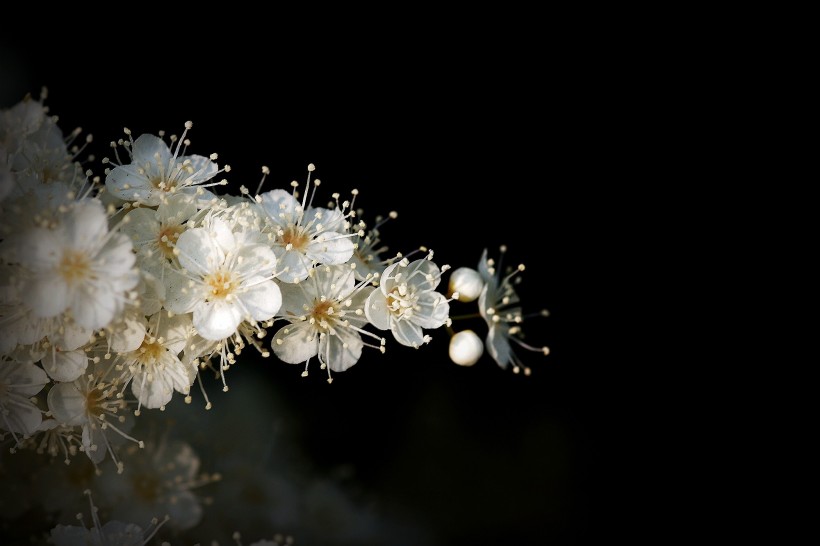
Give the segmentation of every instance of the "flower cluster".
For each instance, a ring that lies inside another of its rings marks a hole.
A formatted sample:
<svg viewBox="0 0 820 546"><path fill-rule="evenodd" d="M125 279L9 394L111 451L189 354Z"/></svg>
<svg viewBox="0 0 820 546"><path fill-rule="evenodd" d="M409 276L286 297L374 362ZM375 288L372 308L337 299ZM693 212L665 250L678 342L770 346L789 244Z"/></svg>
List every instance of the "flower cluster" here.
<svg viewBox="0 0 820 546"><path fill-rule="evenodd" d="M196 525L202 510L186 486L197 481L195 469L181 477L179 461L193 460L181 443L158 452L131 434L134 422L143 410L164 410L176 398L190 404L196 382L208 410L212 405L202 376L212 372L228 392L226 374L247 347L290 364L304 365L301 376L308 376L312 361L327 373L327 381L358 363L366 347L384 354L389 337L401 345L417 349L431 341L430 331L445 326L452 336L449 355L456 364L473 365L486 349L499 366L530 372L512 350L512 344L539 351L520 339L523 316L513 284L518 269L503 277L500 266L483 255L477 270L462 267L451 273L447 296L437 290L448 267L435 264L434 253L423 247L407 254L387 255L379 229L395 212L369 226L355 206L356 189L348 201L335 192L326 207L314 205L321 184L308 164L306 184L292 183L289 189L262 190L270 171L266 168L254 194L242 185L240 195L217 194L231 168L217 163L218 155L190 154L189 121L180 135L126 134L110 144L112 157L104 157L99 175L89 167L96 159L84 152L93 139L77 129L66 136L41 100L29 98L0 113L0 442L12 451L30 450L69 462L80 453L99 471L107 457L121 474L129 462L136 477L148 472L147 483L156 478L160 458L176 453L172 470L158 471L167 489L152 491L153 499L166 494L172 529ZM52 533L55 543L144 543L158 530L158 519L148 529L114 522L101 526L92 506L93 527L59 527ZM478 301L479 313L489 331L483 343L472 330L452 331L449 303ZM130 521L151 521L154 505L130 515ZM139 497L112 486L110 495L133 500Z"/></svg>

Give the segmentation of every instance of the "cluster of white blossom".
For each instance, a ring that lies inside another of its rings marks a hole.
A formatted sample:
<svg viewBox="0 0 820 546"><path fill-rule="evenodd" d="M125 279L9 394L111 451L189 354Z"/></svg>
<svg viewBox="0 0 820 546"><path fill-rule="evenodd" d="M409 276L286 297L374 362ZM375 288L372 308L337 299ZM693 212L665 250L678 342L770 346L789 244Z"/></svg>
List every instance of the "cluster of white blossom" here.
<svg viewBox="0 0 820 546"><path fill-rule="evenodd" d="M263 168L262 182L253 194L243 185L240 196L219 195L213 190L228 183L220 176L231 169L217 163L218 156L189 154L189 121L181 135L126 135L110 145L113 157L101 159L105 171L97 175L79 160L91 138L81 139L79 128L66 136L41 101L29 98L0 113L0 438L11 452L28 449L68 462L80 452L97 467L109 456L121 474L135 451L152 460L145 443L130 434L134 419L144 409L164 409L177 397L190 404L193 385L198 382L207 409L211 406L201 374L213 371L227 392L226 374L247 346L291 364L304 364L304 377L315 359L329 381L358 362L366 346L384 354L387 330L398 344L418 349L432 339L426 331L446 326L452 337L449 356L459 365L473 365L485 348L501 367L530 372L512 350L511 342L539 351L518 339L523 316L510 274L502 277L500 266L482 256L477 271L463 267L451 273L449 295L436 291L448 266L438 267L427 249L387 256L380 237L381 218L368 227L355 205L356 189L348 201L335 192L326 207L314 205L320 184L309 164L306 185L292 182L289 190L262 191L269 169ZM93 527L55 528L55 543L144 543L157 529L121 524L100 526L92 508ZM476 301L489 332L484 342L471 330L451 331L450 301ZM169 515L180 508L179 493Z"/></svg>

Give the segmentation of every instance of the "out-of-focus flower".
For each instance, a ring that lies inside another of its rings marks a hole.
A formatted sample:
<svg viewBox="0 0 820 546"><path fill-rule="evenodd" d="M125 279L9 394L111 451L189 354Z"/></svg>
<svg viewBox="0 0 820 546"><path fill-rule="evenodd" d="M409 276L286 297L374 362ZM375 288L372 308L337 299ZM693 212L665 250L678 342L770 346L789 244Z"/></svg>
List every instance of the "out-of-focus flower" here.
<svg viewBox="0 0 820 546"><path fill-rule="evenodd" d="M406 258L388 267L379 280L379 287L370 294L365 306L365 313L369 321L377 328L383 330L390 329L396 340L403 345L417 348L430 341L430 336L423 334L422 328L430 329L440 327L448 321L449 304L445 296L435 291L441 279L442 272L437 265L432 262L432 251L426 258L410 262ZM447 271L448 266L444 266L442 270Z"/></svg>
<svg viewBox="0 0 820 546"><path fill-rule="evenodd" d="M525 317L520 306L520 300L511 282L519 272L523 272L526 268L522 264L502 277L501 265L487 258L487 250L485 249L480 260L478 270L485 281L485 285L479 298L479 312L488 325L489 329L485 344L488 352L501 368L506 369L511 363L513 372L518 373L522 370L528 376L531 369L526 366L514 352L510 342L514 342L524 349L549 355L549 347L534 347L520 339L521 331L520 325ZM507 247L501 247L502 257ZM547 313L543 311L539 315L543 316Z"/></svg>
<svg viewBox="0 0 820 546"><path fill-rule="evenodd" d="M17 434L26 437L32 435L42 423L42 411L31 401L31 397L39 393L49 381L45 372L34 364L27 362L19 362L2 359L0 363L0 429L8 431L14 436L16 443L21 444Z"/></svg>
<svg viewBox="0 0 820 546"><path fill-rule="evenodd" d="M45 318L54 317L70 309L72 318L82 327L93 329L106 327L123 308L128 292L136 286L139 279L131 243L124 234L109 232L106 212L97 200L84 200L75 203L66 210L59 229L33 228L21 238L18 255L26 271L22 299L36 317Z"/></svg>

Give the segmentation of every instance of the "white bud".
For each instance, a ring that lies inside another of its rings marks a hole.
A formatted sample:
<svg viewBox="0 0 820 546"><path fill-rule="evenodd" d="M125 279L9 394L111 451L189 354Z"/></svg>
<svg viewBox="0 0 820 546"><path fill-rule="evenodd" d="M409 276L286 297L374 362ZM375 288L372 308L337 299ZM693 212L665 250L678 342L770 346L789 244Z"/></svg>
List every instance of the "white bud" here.
<svg viewBox="0 0 820 546"><path fill-rule="evenodd" d="M471 330L465 330L455 334L451 339L449 347L449 355L451 360L455 363L462 366L471 366L475 364L483 354L484 350L484 345L478 335Z"/></svg>
<svg viewBox="0 0 820 546"><path fill-rule="evenodd" d="M476 270L465 267L461 267L451 272L449 283L449 290L452 294L457 292L457 300L463 302L471 302L475 300L479 297L484 286L484 282L480 275Z"/></svg>

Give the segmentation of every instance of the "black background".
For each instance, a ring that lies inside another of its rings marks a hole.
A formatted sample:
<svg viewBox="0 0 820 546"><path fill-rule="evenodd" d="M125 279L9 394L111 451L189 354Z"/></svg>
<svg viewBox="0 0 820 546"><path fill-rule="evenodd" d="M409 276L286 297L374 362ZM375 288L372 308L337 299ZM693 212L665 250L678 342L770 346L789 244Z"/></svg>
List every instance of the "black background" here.
<svg viewBox="0 0 820 546"><path fill-rule="evenodd" d="M610 345L601 326L619 319L600 296L608 288L607 273L618 266L603 249L609 242L599 213L610 205L611 189L604 173L611 158L606 141L611 135L602 104L607 93L576 58L535 55L529 44L465 53L455 49L434 54L327 50L309 58L257 47L242 52L243 58L259 59L256 69L187 51L183 54L130 51L112 60L73 62L60 55L41 56L17 43L0 50L0 98L3 108L47 84L49 105L65 130L80 125L95 136L93 151L100 157L127 125L136 135L160 129L179 134L185 121L193 120L192 153L219 153L221 163L230 163L233 193L241 183L255 190L262 164L270 167L267 190L304 180L306 164L314 162L325 194L360 189L359 204L370 218L397 209L400 218L382 230L392 252L427 245L436 251L436 263L475 267L483 249L509 245L508 260L528 264L521 287L525 310L550 309L551 317L526 323L529 342L551 346L551 356L520 353L534 371L529 379L501 370L486 355L474 368L458 368L446 358L447 334L436 331L432 344L417 351L391 343L386 356L367 351L357 365L326 385L317 369L307 380L299 377L300 368L274 361L249 361L234 373L253 367L275 385L291 410L303 449L321 473L344 463L355 469L356 484L384 503L401 506L444 544L582 544L613 533L615 506L625 500L613 487L616 455L629 449L610 434L619 403L610 391L613 366L624 348Z"/></svg>

